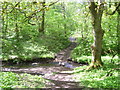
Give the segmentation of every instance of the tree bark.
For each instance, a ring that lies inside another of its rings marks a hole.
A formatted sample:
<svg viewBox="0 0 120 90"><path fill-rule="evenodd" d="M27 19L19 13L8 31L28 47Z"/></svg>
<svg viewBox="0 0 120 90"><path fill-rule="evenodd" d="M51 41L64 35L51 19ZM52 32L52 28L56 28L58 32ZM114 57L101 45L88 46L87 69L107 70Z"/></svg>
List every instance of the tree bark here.
<svg viewBox="0 0 120 90"><path fill-rule="evenodd" d="M42 13L42 17L41 28L39 28L39 32L40 32L44 33L45 29L44 31L45 27L44 29L45 25L45 9L44 11L45 7L45 0L43 0L42 6L43 10Z"/></svg>
<svg viewBox="0 0 120 90"><path fill-rule="evenodd" d="M63 2L62 4L61 2L63 16L64 20L66 20L66 15L65 11L66 13L65 3ZM65 22L64 25L64 31L65 37L67 37L66 33L67 35L67 30L66 32L67 26Z"/></svg>
<svg viewBox="0 0 120 90"><path fill-rule="evenodd" d="M119 59L120 57L120 6L118 10L117 9L118 14L117 19L118 23L117 21L118 24L117 25L117 33L118 43L118 47L117 52Z"/></svg>
<svg viewBox="0 0 120 90"><path fill-rule="evenodd" d="M102 16L103 12L103 8L104 6L102 2L101 1L100 5L96 5L96 3L94 2L90 2L90 7L89 8L91 12L92 18L93 33L94 35L94 42L92 46L91 44L92 54L92 60L90 65L87 69L99 67L103 65L103 63L101 59L102 45L102 41L104 33L104 32L101 25Z"/></svg>
<svg viewBox="0 0 120 90"><path fill-rule="evenodd" d="M4 61L5 57L5 53L6 55L5 48L5 42L3 40L7 39L6 38L5 25L5 17L4 12L5 14L5 8L3 8L4 6L4 4L1 6L2 10L1 16L2 20L2 26L1 24L2 27L1 28L2 32L1 30L2 36L2 41L1 39L2 43L3 44L0 43L2 46L2 58Z"/></svg>

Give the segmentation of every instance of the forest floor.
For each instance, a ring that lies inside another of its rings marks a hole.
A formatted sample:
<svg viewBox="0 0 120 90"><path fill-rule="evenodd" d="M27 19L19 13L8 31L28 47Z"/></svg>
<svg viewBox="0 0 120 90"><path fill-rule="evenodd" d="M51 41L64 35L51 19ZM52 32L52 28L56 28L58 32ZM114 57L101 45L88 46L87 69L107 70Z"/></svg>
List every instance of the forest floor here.
<svg viewBox="0 0 120 90"><path fill-rule="evenodd" d="M18 73L26 73L34 75L42 75L42 77L48 80L50 80L50 82L46 83L46 88L83 88L83 86L79 85L79 81L78 83L75 79L76 76L72 74L72 72L75 67L80 67L78 66L83 65L81 64L75 63L71 61L66 60L71 58L69 58L71 50L76 47L76 43L71 43L71 45L67 48L59 52L56 56L55 60L51 60L45 61L41 63L42 62L37 62L19 65L6 65L2 67L2 71L6 71L9 72L7 71Z"/></svg>

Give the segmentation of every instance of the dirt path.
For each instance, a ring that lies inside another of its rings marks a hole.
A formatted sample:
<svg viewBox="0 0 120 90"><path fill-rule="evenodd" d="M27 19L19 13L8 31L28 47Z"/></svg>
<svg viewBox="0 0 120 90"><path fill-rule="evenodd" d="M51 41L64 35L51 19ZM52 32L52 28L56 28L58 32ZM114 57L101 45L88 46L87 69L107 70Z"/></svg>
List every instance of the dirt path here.
<svg viewBox="0 0 120 90"><path fill-rule="evenodd" d="M25 65L18 65L10 66L6 66L2 68L2 71L10 71L18 73L27 73L35 75L42 75L42 77L46 79L52 81L49 83L47 83L46 87L49 88L79 88L79 83L75 81L77 80L74 79L75 76L72 73L73 68L80 66L80 64L74 63L67 60L69 57L71 50L76 47L76 44L75 43L71 43L71 44L68 48L63 50L59 53L57 55L55 60L51 62L39 63L40 62L34 63L33 63Z"/></svg>
<svg viewBox="0 0 120 90"><path fill-rule="evenodd" d="M46 87L49 88L76 88L80 87L78 85L79 83L75 81L74 77L76 76L72 75L72 69L65 67L57 65L51 65L49 66L39 66L31 67L33 66L29 67L22 67L18 68L20 67L14 67L16 66L12 67L13 66L6 68L8 67L4 68L3 66L2 71L9 71L19 73L28 73L34 75L42 75L42 77L46 79L51 81L49 84L48 82Z"/></svg>

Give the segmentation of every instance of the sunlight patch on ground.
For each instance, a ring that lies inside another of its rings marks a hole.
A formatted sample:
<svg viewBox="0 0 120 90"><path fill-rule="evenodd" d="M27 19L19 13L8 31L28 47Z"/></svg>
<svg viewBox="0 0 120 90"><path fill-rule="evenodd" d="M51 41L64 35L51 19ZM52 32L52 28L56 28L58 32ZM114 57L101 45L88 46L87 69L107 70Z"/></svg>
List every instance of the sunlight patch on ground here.
<svg viewBox="0 0 120 90"><path fill-rule="evenodd" d="M71 74L75 71L62 71L59 73L66 73L69 74L67 73Z"/></svg>

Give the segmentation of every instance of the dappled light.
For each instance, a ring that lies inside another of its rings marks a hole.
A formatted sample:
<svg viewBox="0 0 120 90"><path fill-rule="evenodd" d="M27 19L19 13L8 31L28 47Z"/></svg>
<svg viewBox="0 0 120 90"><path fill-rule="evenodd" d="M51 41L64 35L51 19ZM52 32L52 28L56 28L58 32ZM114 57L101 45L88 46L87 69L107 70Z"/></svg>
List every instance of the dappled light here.
<svg viewBox="0 0 120 90"><path fill-rule="evenodd" d="M62 89L66 88L75 89L83 89L87 90L92 89L103 89L118 90L120 83L119 75L120 71L120 9L120 2L114 2L111 0L33 0L2 0L0 3L1 9L0 7L1 24L0 26L1 30L0 35L1 39L0 44L1 49L0 60L0 88L2 89L27 88L33 88L54 89L58 88Z"/></svg>

